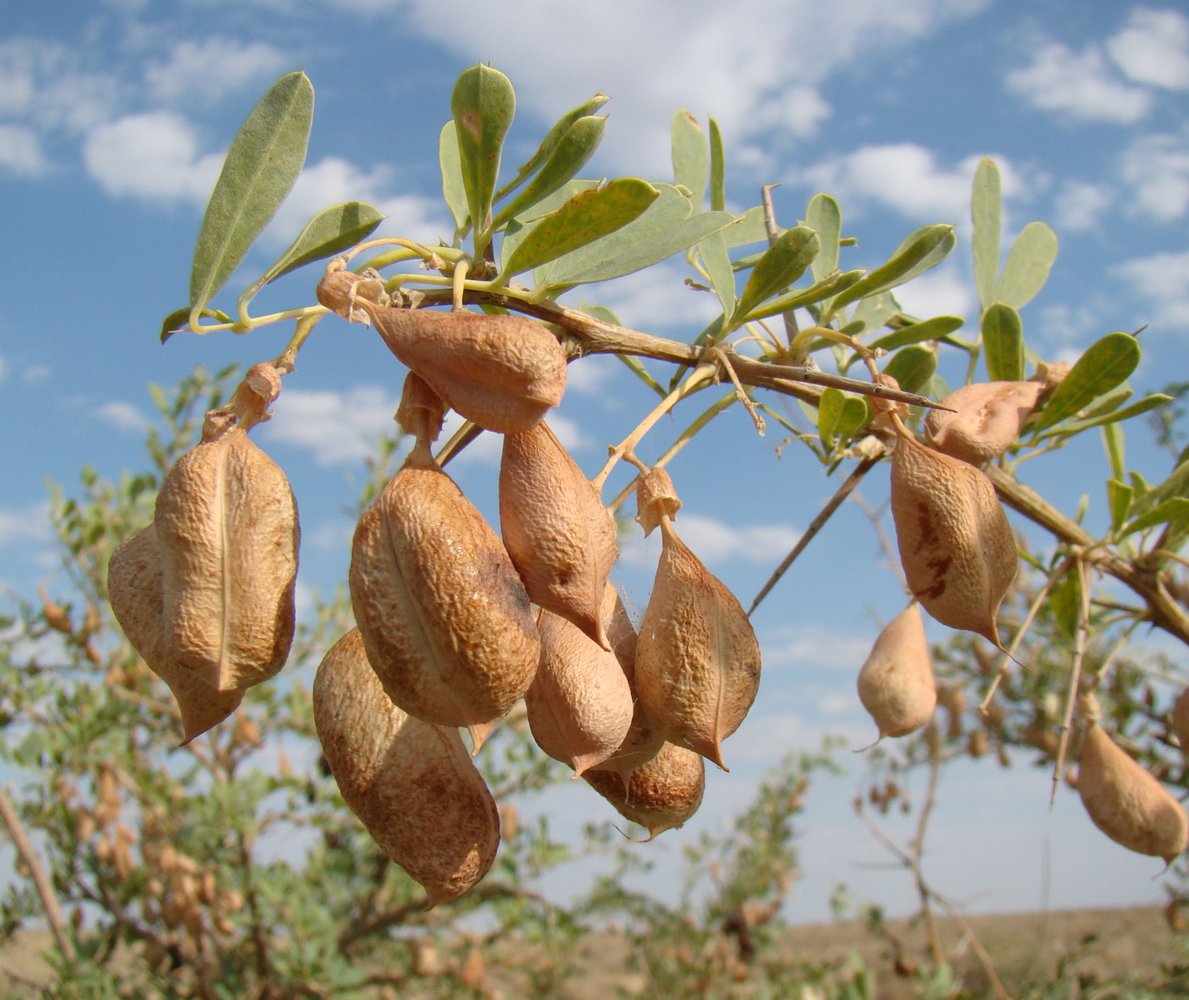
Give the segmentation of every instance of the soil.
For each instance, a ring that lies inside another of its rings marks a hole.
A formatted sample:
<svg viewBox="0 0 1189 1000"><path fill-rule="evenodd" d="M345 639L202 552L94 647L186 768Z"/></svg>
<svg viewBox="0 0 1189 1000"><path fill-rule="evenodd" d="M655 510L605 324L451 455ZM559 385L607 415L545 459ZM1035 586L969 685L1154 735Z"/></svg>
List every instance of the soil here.
<svg viewBox="0 0 1189 1000"><path fill-rule="evenodd" d="M946 956L963 983L962 996L994 995L978 951L981 947L991 958L1005 995L1014 997L1048 983L1063 982L1062 996L1083 996L1088 986L1124 982L1143 983L1149 992L1093 993L1097 996L1156 996L1167 992L1189 996L1189 944L1184 933L1175 933L1160 908L1122 908L969 917L968 929L946 920L938 921L937 933ZM781 967L836 965L841 971L857 956L876 978L875 998L890 1000L923 996L921 984L912 971L928 954L928 934L921 924L889 920L882 934L854 922L795 926L783 930L778 957L764 956L764 963L778 981ZM617 996L656 996L655 987L629 965L629 943L621 935L591 934L579 944L585 972L559 986L558 1000L602 1000ZM35 997L47 982L50 968L37 954L51 943L47 934L25 932L0 946L0 997ZM494 994L515 997L518 992L499 989L500 961L506 957L513 966L533 963L524 953L513 958L514 946L504 945L509 954L488 962L487 984L495 987ZM731 995L750 996L745 985Z"/></svg>

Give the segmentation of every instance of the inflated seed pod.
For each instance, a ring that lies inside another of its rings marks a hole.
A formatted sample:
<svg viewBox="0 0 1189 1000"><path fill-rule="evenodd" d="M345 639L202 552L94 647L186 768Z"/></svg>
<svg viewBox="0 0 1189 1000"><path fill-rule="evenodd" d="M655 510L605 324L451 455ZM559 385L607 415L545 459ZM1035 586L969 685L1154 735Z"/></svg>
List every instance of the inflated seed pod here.
<svg viewBox="0 0 1189 1000"><path fill-rule="evenodd" d="M313 689L314 722L326 760L347 804L385 854L425 888L430 907L465 893L484 877L494 860L500 840L499 813L493 798L456 729L429 724L410 716L391 702L369 664L359 632L353 628L330 649L319 666Z"/></svg>
<svg viewBox="0 0 1189 1000"><path fill-rule="evenodd" d="M1162 858L1170 865L1189 845L1189 817L1180 803L1160 782L1114 742L1098 723L1096 706L1091 699L1083 698L1084 713L1088 718L1080 756L1077 787L1086 810L1095 825L1119 844L1135 852Z"/></svg>
<svg viewBox="0 0 1189 1000"><path fill-rule="evenodd" d="M162 560L165 638L178 668L190 670L216 690L233 692L259 683L278 673L286 661L294 632L299 536L296 502L283 471L247 437L250 426L267 418L266 408L279 389L279 377L271 365L257 365L249 372L228 409L207 413L201 442L177 462L164 479L156 504L155 525Z"/></svg>
<svg viewBox="0 0 1189 1000"><path fill-rule="evenodd" d="M703 756L693 751L665 742L653 757L636 768L627 781L615 772L591 769L583 774L583 778L625 818L648 829L650 840L667 830L680 827L696 812L702 802L705 786L705 768Z"/></svg>
<svg viewBox="0 0 1189 1000"><path fill-rule="evenodd" d="M499 481L499 511L503 541L532 601L573 623L606 650L610 646L603 632L600 609L608 577L617 557L615 523L592 485L543 419L532 430L504 435Z"/></svg>
<svg viewBox="0 0 1189 1000"><path fill-rule="evenodd" d="M540 323L515 315L488 315L463 311L439 312L390 306L374 289L375 281L342 269L329 271L317 287L318 302L350 321L367 321L377 330L395 356L429 383L447 405L482 428L499 432L515 432L529 430L562 398L566 381L566 356L556 337Z"/></svg>
<svg viewBox="0 0 1189 1000"><path fill-rule="evenodd" d="M975 466L924 446L908 434L898 435L891 465L891 505L900 557L910 591L933 618L949 627L975 632L1000 647L996 618L1001 603L1016 574L1018 559L1013 533L989 479Z"/></svg>
<svg viewBox="0 0 1189 1000"><path fill-rule="evenodd" d="M965 385L941 400L941 406L949 409L930 409L925 424L926 434L933 447L948 455L976 465L981 465L1003 453L1018 437L1024 422L1032 412L1044 387L1037 381L994 381Z"/></svg>
<svg viewBox="0 0 1189 1000"><path fill-rule="evenodd" d="M538 621L541 643L541 659L535 677L525 696L528 721L536 743L548 755L572 767L576 776L601 763L620 748L629 730L633 715L633 695L623 668L613 652L602 648L569 621L549 611L542 611Z"/></svg>
<svg viewBox="0 0 1189 1000"><path fill-rule="evenodd" d="M241 703L244 690L216 691L193 671L177 667L164 638L162 567L155 526L150 524L124 540L111 555L108 570L108 596L114 614L130 643L152 671L166 683L178 704L183 727L183 746L227 718Z"/></svg>
<svg viewBox="0 0 1189 1000"><path fill-rule="evenodd" d="M528 595L497 534L430 455L428 437L421 436L402 467L358 520L353 542L348 580L354 613L370 661L389 696L398 706L428 723L469 728L477 752L490 728L525 694L534 677L540 655L540 639ZM424 390L424 383L410 375L400 415L411 424L427 412L424 407L409 404L410 389Z"/></svg>
<svg viewBox="0 0 1189 1000"><path fill-rule="evenodd" d="M937 702L937 692L928 645L918 604L914 601L882 629L859 674L857 685L860 700L876 724L881 738L907 735L924 725L932 715Z"/></svg>
<svg viewBox="0 0 1189 1000"><path fill-rule="evenodd" d="M644 713L659 727L668 741L696 751L725 770L720 743L737 729L756 698L760 675L760 647L745 611L731 592L711 574L678 536L670 513L678 503L668 475L662 470L652 470L644 476L639 494L640 510L638 518L647 532L658 523L662 532L662 549L649 602L641 622L636 652L634 682Z"/></svg>

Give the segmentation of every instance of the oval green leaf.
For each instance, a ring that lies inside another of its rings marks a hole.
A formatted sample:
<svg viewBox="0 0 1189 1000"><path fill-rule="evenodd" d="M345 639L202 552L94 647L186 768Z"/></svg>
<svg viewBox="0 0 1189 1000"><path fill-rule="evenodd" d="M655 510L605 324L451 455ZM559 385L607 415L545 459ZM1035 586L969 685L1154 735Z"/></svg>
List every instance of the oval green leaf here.
<svg viewBox="0 0 1189 1000"><path fill-rule="evenodd" d="M468 227L469 211L465 187L463 183L460 153L455 122L451 119L442 127L439 138L439 163L442 181L443 196L454 220L457 235L464 233Z"/></svg>
<svg viewBox="0 0 1189 1000"><path fill-rule="evenodd" d="M1173 529L1182 529L1189 525L1189 498L1181 497L1172 497L1153 506L1143 514L1135 518L1122 529L1121 534L1126 535L1168 523Z"/></svg>
<svg viewBox="0 0 1189 1000"><path fill-rule="evenodd" d="M350 247L366 238L385 217L370 204L359 202L345 202L322 210L309 221L290 246L253 286L256 290L305 264L324 259Z"/></svg>
<svg viewBox="0 0 1189 1000"><path fill-rule="evenodd" d="M900 388L908 393L916 393L929 381L936 369L937 359L933 351L918 345L914 345L902 349L892 356L884 368L884 373L895 378Z"/></svg>
<svg viewBox="0 0 1189 1000"><path fill-rule="evenodd" d="M1043 222L1031 222L1021 231L1012 248L992 295L993 299L1019 309L1032 300L1046 282L1058 251L1058 240L1052 229Z"/></svg>
<svg viewBox="0 0 1189 1000"><path fill-rule="evenodd" d="M305 73L297 72L281 77L260 100L241 127L231 145L205 211L193 259L190 284L190 311L199 313L226 282L291 189L304 163L312 121L314 90Z"/></svg>
<svg viewBox="0 0 1189 1000"><path fill-rule="evenodd" d="M838 296L830 306L835 310L861 299L880 294L908 281L939 263L948 255L955 243L952 224L936 224L919 229L907 237L888 260Z"/></svg>
<svg viewBox="0 0 1189 1000"><path fill-rule="evenodd" d="M710 170L709 187L709 206L712 211L723 211L725 207L725 156L721 131L715 119L711 116L709 123Z"/></svg>
<svg viewBox="0 0 1189 1000"><path fill-rule="evenodd" d="M482 242L488 230L495 187L504 139L515 115L515 96L511 83L505 75L491 68L480 64L463 72L457 80L451 96L451 112L455 124L462 180L473 228L478 242Z"/></svg>
<svg viewBox="0 0 1189 1000"><path fill-rule="evenodd" d="M1131 486L1117 479L1112 478L1107 481L1106 489L1113 531L1118 532L1124 523L1131 506L1134 491Z"/></svg>
<svg viewBox="0 0 1189 1000"><path fill-rule="evenodd" d="M495 193L494 201L499 202L539 170L552 156L572 126L580 119L592 115L604 105L609 99L606 94L596 93L593 97L563 115L550 129L531 158L519 167L514 178Z"/></svg>
<svg viewBox="0 0 1189 1000"><path fill-rule="evenodd" d="M605 117L588 116L576 120L554 148L540 170L512 201L501 209L493 223L493 228L497 229L566 185L590 158L600 143L606 123Z"/></svg>
<svg viewBox="0 0 1189 1000"><path fill-rule="evenodd" d="M973 180L971 213L973 226L972 237L973 269L977 291L981 308L985 310L990 306L998 275L1000 248L1002 210L1001 205L1000 175L996 164L987 157L978 162Z"/></svg>
<svg viewBox="0 0 1189 1000"><path fill-rule="evenodd" d="M812 270L815 280L821 281L837 270L839 262L839 241L841 230L841 211L837 200L828 194L818 193L811 198L807 209L806 224L819 234L819 250L812 263Z"/></svg>
<svg viewBox="0 0 1189 1000"><path fill-rule="evenodd" d="M912 344L918 344L925 341L940 340L959 329L965 323L961 317L951 316L939 316L904 326L872 342L868 345L871 350L881 349L891 351Z"/></svg>
<svg viewBox="0 0 1189 1000"><path fill-rule="evenodd" d="M787 288L806 271L819 250L820 244L817 233L809 227L800 225L783 232L755 264L732 315L731 327L736 328L749 319L749 313L766 300Z"/></svg>
<svg viewBox="0 0 1189 1000"><path fill-rule="evenodd" d="M1124 382L1134 371L1140 360L1141 352L1137 339L1127 333L1115 332L1103 337L1090 346L1057 387L1041 413L1034 429L1042 431L1072 416L1101 396L1111 391Z"/></svg>
<svg viewBox="0 0 1189 1000"><path fill-rule="evenodd" d="M703 202L709 174L709 165L707 144L701 125L687 110L677 110L671 119L671 155L675 184L691 190L693 204L700 207Z"/></svg>
<svg viewBox="0 0 1189 1000"><path fill-rule="evenodd" d="M1015 308L997 301L983 312L981 325L985 360L989 379L997 381L1021 381L1024 376L1024 344L1021 318Z"/></svg>
<svg viewBox="0 0 1189 1000"><path fill-rule="evenodd" d="M727 249L722 231L717 231L698 244L698 252L710 284L721 304L724 316L729 316L734 310L737 296L734 270Z"/></svg>

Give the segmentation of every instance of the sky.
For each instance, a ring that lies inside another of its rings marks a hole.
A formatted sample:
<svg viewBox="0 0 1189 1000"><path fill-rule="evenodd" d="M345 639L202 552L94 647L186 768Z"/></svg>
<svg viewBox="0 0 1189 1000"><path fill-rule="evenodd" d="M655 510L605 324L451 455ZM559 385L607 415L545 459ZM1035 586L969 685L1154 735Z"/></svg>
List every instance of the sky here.
<svg viewBox="0 0 1189 1000"><path fill-rule="evenodd" d="M522 163L555 118L599 91L609 95L607 136L585 174L670 179L669 122L678 108L718 122L726 142L728 208L755 205L761 185L775 183L776 218L792 226L819 190L841 201L850 267L876 267L913 228L940 221L956 224L959 244L951 259L898 293L904 310L918 316L977 314L968 243L970 178L980 157L992 156L1002 173L1006 238L1036 218L1057 230L1061 251L1046 290L1023 311L1028 344L1047 360L1071 359L1102 334L1147 326L1137 391L1184 379L1189 303L1189 17L1174 5L948 0L767 0L505 5L458 0L447 7L390 0L170 0L112 0L31 5L0 0L0 417L9 431L0 439L0 597L56 583L47 513L47 480L73 487L83 463L110 477L138 467L153 414L147 384L174 385L196 365L250 364L279 354L289 329L157 340L161 317L185 304L194 239L228 142L259 96L278 75L303 68L318 95L307 164L291 195L217 304L228 308L316 210L343 200L370 200L388 217L378 233L434 242L453 231L441 197L436 148L456 75L481 60L510 76L519 101L504 164ZM828 732L859 748L873 736L853 683L879 627L901 609L901 593L863 508L847 504L755 616L766 670L759 701L724 751L731 774L711 773L705 807L694 821L649 846L674 873L683 842L726 825L770 765L786 751L814 751ZM1049 811L1047 775L1024 765L1006 772L986 758L946 771L925 865L933 883L973 912L1163 901L1158 861L1132 856L1097 833L1070 792ZM373 334L327 321L305 347L258 442L288 471L302 511L302 606L344 578L352 525L343 513L358 491L370 442L389 427L404 373ZM685 506L677 524L683 538L746 605L837 484L775 429L758 438L745 414L732 410L670 466ZM817 784L801 821L801 875L787 913L794 920L824 919L834 884L903 914L914 907L910 881L849 811L865 767L855 754L844 777ZM566 400L549 422L590 476L650 404L649 394L610 358L574 364ZM582 292L634 328L688 340L710 315L679 262ZM1102 517L1105 465L1095 440L1029 467L1025 477L1069 513L1089 493L1088 524ZM450 471L492 519L498 441L480 441ZM628 539L616 574L637 612L645 606L657 540ZM302 271L262 294L258 310L310 303L317 275ZM601 800L568 786L547 801L564 826L600 814ZM1155 482L1169 465L1137 427L1129 435L1129 461ZM684 423L681 413L649 439L644 457L658 455ZM862 489L872 509L886 502L886 479Z"/></svg>

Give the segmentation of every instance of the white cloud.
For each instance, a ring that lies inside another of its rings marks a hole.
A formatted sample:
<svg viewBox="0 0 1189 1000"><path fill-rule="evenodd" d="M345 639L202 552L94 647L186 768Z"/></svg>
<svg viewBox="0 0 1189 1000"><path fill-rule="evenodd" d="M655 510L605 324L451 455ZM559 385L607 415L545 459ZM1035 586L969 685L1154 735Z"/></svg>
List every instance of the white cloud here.
<svg viewBox="0 0 1189 1000"><path fill-rule="evenodd" d="M261 431L268 440L311 451L317 463L323 466L345 463L361 463L373 450L376 437L394 430L393 418L399 399L390 390L374 386L357 386L345 392L287 389L277 401L273 417Z"/></svg>
<svg viewBox="0 0 1189 1000"><path fill-rule="evenodd" d="M222 156L217 154L199 155L197 138L191 125L180 116L167 112L151 112L126 116L94 128L88 134L84 144L83 155L88 172L109 194L119 197L132 197L155 201L184 201L201 205L205 203L221 167Z"/></svg>
<svg viewBox="0 0 1189 1000"><path fill-rule="evenodd" d="M1057 232L1081 232L1091 230L1097 225L1113 201L1114 193L1108 186L1075 180L1063 182L1056 196L1054 224Z"/></svg>
<svg viewBox="0 0 1189 1000"><path fill-rule="evenodd" d="M894 290L893 294L905 313L921 318L945 315L973 318L977 312L977 293L965 275L965 268L958 268L952 256L947 262L915 278Z"/></svg>
<svg viewBox="0 0 1189 1000"><path fill-rule="evenodd" d="M554 412L548 415L548 423L549 427L562 445L568 452L573 453L590 447L596 443L593 438L586 434L577 422L561 413Z"/></svg>
<svg viewBox="0 0 1189 1000"><path fill-rule="evenodd" d="M766 668L787 667L836 671L853 671L856 677L867 657L880 629L873 624L868 634L839 633L817 626L768 632L761 636L764 655L763 661Z"/></svg>
<svg viewBox="0 0 1189 1000"><path fill-rule="evenodd" d="M1138 83L1175 90L1189 89L1189 18L1176 10L1158 10L1141 7L1132 11L1125 27L1107 41L1106 49L1112 59L1128 78Z"/></svg>
<svg viewBox="0 0 1189 1000"><path fill-rule="evenodd" d="M96 411L96 416L103 422L121 431L145 432L151 425L151 421L134 405L121 401L111 401L100 406Z"/></svg>
<svg viewBox="0 0 1189 1000"><path fill-rule="evenodd" d="M48 502L42 501L20 509L0 509L0 547L16 542L41 541L50 538L49 506Z"/></svg>
<svg viewBox="0 0 1189 1000"><path fill-rule="evenodd" d="M1168 332L1189 333L1189 251L1159 253L1121 263L1112 272L1150 305L1151 315L1137 315L1137 320L1164 328Z"/></svg>
<svg viewBox="0 0 1189 1000"><path fill-rule="evenodd" d="M773 553L784 553L791 550L801 535L788 525L770 524L736 526L705 516L681 512L677 515L676 524L680 537L706 565L722 564L734 558L764 564L772 561ZM627 566L649 567L655 564L660 552L660 531L655 531L646 538L639 532L634 532L626 539L622 539L621 558Z"/></svg>
<svg viewBox="0 0 1189 1000"><path fill-rule="evenodd" d="M1112 122L1122 124L1134 123L1144 117L1152 107L1152 95L1147 91L1116 79L1103 52L1096 46L1089 46L1078 53L1059 43L1046 43L1032 53L1031 63L1010 72L1007 77L1008 88L1022 97L1031 105L1042 110L1065 113L1078 120Z"/></svg>
<svg viewBox="0 0 1189 1000"><path fill-rule="evenodd" d="M40 176L47 172L48 164L43 153L39 137L30 129L22 126L0 125L0 169L5 170L17 176L32 177Z"/></svg>
<svg viewBox="0 0 1189 1000"><path fill-rule="evenodd" d="M62 129L72 133L77 133L107 119L118 102L120 86L115 75L86 72L80 67L86 52L32 38L10 38L0 44L0 113L9 118L23 119L29 127L41 131Z"/></svg>
<svg viewBox="0 0 1189 1000"><path fill-rule="evenodd" d="M1183 217L1189 210L1189 135L1158 134L1141 137L1124 152L1121 162L1122 179L1134 190L1134 207L1140 213L1161 221L1171 221Z"/></svg>
<svg viewBox="0 0 1189 1000"><path fill-rule="evenodd" d="M145 70L145 81L152 96L167 105L198 102L209 105L259 79L272 77L280 72L286 63L286 55L272 46L261 42L243 43L231 38L212 37L201 41L183 41L174 46L166 60L150 63Z"/></svg>
<svg viewBox="0 0 1189 1000"><path fill-rule="evenodd" d="M692 274L684 264L667 263L586 289L587 298L610 309L625 326L647 332L683 331L682 336L691 338L719 313L720 307L714 294L694 290L685 285L684 280Z"/></svg>

